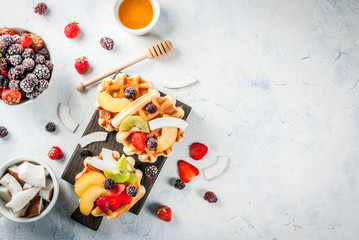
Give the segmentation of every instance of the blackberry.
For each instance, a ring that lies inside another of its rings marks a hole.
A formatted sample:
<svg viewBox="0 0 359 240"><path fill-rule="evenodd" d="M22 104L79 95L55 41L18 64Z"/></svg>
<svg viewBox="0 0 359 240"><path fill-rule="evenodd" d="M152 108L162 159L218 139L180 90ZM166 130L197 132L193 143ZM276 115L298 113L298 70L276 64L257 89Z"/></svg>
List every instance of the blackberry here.
<svg viewBox="0 0 359 240"><path fill-rule="evenodd" d="M8 78L11 80L18 80L20 77L20 75L16 75L14 71L14 66L12 69L11 67L9 71L8 72Z"/></svg>
<svg viewBox="0 0 359 240"><path fill-rule="evenodd" d="M183 182L181 179L176 179L174 186L176 189L182 190L185 186L184 180Z"/></svg>
<svg viewBox="0 0 359 240"><path fill-rule="evenodd" d="M40 64L44 64L45 62L45 57L42 55L38 53L36 54L35 55L35 59L34 57L35 63Z"/></svg>
<svg viewBox="0 0 359 240"><path fill-rule="evenodd" d="M52 62L48 60L46 60L45 63L46 67L50 70L48 71L52 71L53 67L54 66Z"/></svg>
<svg viewBox="0 0 359 240"><path fill-rule="evenodd" d="M13 38L13 36L9 35L6 35L2 36L2 38L3 40L7 46L8 47L14 43Z"/></svg>
<svg viewBox="0 0 359 240"><path fill-rule="evenodd" d="M42 3L37 4L34 10L34 12L40 15L42 15L46 13L48 8L46 4L42 2Z"/></svg>
<svg viewBox="0 0 359 240"><path fill-rule="evenodd" d="M154 165L150 165L146 167L145 170L145 174L148 178L152 179L157 176L158 172L158 168Z"/></svg>
<svg viewBox="0 0 359 240"><path fill-rule="evenodd" d="M41 92L43 92L46 88L47 90L48 84L49 84L47 80L41 79L43 80L38 81L40 82L38 83L36 88Z"/></svg>
<svg viewBox="0 0 359 240"><path fill-rule="evenodd" d="M85 157L93 156L92 155L92 154L87 148L83 148L82 150L81 148L80 155L80 156Z"/></svg>
<svg viewBox="0 0 359 240"><path fill-rule="evenodd" d="M18 44L12 44L7 50L8 54L11 55L21 55L23 53L24 49L22 45Z"/></svg>
<svg viewBox="0 0 359 240"><path fill-rule="evenodd" d="M211 192L212 191L208 191L204 194L203 198L210 203L215 203L219 200L218 199L215 193Z"/></svg>
<svg viewBox="0 0 359 240"><path fill-rule="evenodd" d="M34 52L33 49L29 48L26 48L22 54L22 56L24 59L29 58L34 58L35 54L34 56Z"/></svg>
<svg viewBox="0 0 359 240"><path fill-rule="evenodd" d="M113 190L115 188L116 184L117 183L113 180L115 179L110 178L106 178L103 183L105 189L108 190Z"/></svg>
<svg viewBox="0 0 359 240"><path fill-rule="evenodd" d="M16 34L12 36L13 43L15 43L19 44L20 40L20 35Z"/></svg>
<svg viewBox="0 0 359 240"><path fill-rule="evenodd" d="M15 66L20 65L22 62L22 57L19 55L13 55L11 56L10 56L9 60L12 65Z"/></svg>
<svg viewBox="0 0 359 240"><path fill-rule="evenodd" d="M8 135L8 131L4 126L0 126L0 138L3 138L7 136Z"/></svg>
<svg viewBox="0 0 359 240"><path fill-rule="evenodd" d="M148 138L146 141L146 145L148 149L152 150L156 150L158 145L157 140L155 138L151 137L152 138Z"/></svg>
<svg viewBox="0 0 359 240"><path fill-rule="evenodd" d="M156 105L155 105L151 103L150 103L148 104L147 104L145 108L147 112L152 114L156 112L157 110L157 109Z"/></svg>
<svg viewBox="0 0 359 240"><path fill-rule="evenodd" d="M55 123L51 122L50 122L46 124L45 129L47 132L51 132L51 133L56 131L56 127Z"/></svg>
<svg viewBox="0 0 359 240"><path fill-rule="evenodd" d="M50 76L50 72L49 70L45 65L41 64L37 64L34 69L32 73L35 75L36 75L37 78L42 79L48 79Z"/></svg>
<svg viewBox="0 0 359 240"><path fill-rule="evenodd" d="M31 58L27 58L23 60L22 64L26 70L26 71L30 71L34 68L35 64L35 61Z"/></svg>
<svg viewBox="0 0 359 240"><path fill-rule="evenodd" d="M103 48L107 50L112 50L114 45L114 41L110 38L108 37L104 37L100 39L100 43Z"/></svg>
<svg viewBox="0 0 359 240"><path fill-rule="evenodd" d="M29 72L26 76L26 78L27 78L34 82L36 86L37 84L38 86L39 80L34 74L30 73Z"/></svg>
<svg viewBox="0 0 359 240"><path fill-rule="evenodd" d="M20 90L20 85L19 87L20 81L18 80L11 80L9 83L9 88L14 91Z"/></svg>
<svg viewBox="0 0 359 240"><path fill-rule="evenodd" d="M4 57L3 57L1 58L0 59L0 69L3 70L8 70L10 68L10 64L8 59Z"/></svg>
<svg viewBox="0 0 359 240"><path fill-rule="evenodd" d="M131 196L129 197L134 197L136 196L138 192L137 188L133 185L129 185L126 187L126 191L127 195Z"/></svg>
<svg viewBox="0 0 359 240"><path fill-rule="evenodd" d="M129 99L132 99L132 101L135 97L136 92L135 88L131 87L127 87L124 92L124 96Z"/></svg>
<svg viewBox="0 0 359 240"><path fill-rule="evenodd" d="M20 86L20 87L25 93L29 93L33 92L36 85L34 81L33 81L29 78L26 77L25 79L21 81Z"/></svg>
<svg viewBox="0 0 359 240"><path fill-rule="evenodd" d="M8 88L9 82L10 82L9 78L3 75L0 75L0 88Z"/></svg>
<svg viewBox="0 0 359 240"><path fill-rule="evenodd" d="M25 67L21 65L19 65L13 68L15 69L13 70L15 75L19 76L23 75L25 71Z"/></svg>
<svg viewBox="0 0 359 240"><path fill-rule="evenodd" d="M41 48L39 51L38 49L38 53L44 56L46 60L49 60L50 59L50 55L48 49L45 47Z"/></svg>
<svg viewBox="0 0 359 240"><path fill-rule="evenodd" d="M38 97L41 93L36 89L35 88L32 92L28 93L26 93L26 97L32 100Z"/></svg>

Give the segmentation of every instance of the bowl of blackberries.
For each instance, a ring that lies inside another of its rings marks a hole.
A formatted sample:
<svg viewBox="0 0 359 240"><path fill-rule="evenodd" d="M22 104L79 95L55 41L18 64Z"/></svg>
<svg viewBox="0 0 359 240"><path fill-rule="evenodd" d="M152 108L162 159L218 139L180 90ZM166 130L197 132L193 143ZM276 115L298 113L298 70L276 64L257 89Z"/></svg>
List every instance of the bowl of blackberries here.
<svg viewBox="0 0 359 240"><path fill-rule="evenodd" d="M34 33L23 29L2 27L0 30L0 93L1 97L0 104L17 105L30 102L37 98L48 88L54 66L51 60L49 51L45 43L41 37Z"/></svg>

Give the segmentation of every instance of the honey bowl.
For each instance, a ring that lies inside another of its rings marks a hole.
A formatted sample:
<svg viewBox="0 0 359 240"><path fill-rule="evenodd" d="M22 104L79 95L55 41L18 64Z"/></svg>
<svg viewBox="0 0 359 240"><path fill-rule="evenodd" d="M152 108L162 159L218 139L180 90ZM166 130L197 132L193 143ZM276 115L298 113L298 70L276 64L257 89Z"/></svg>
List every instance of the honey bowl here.
<svg viewBox="0 0 359 240"><path fill-rule="evenodd" d="M119 25L121 29L133 35L143 35L147 33L154 27L158 20L160 15L160 8L157 0L115 0L113 8L113 12L115 20Z"/></svg>

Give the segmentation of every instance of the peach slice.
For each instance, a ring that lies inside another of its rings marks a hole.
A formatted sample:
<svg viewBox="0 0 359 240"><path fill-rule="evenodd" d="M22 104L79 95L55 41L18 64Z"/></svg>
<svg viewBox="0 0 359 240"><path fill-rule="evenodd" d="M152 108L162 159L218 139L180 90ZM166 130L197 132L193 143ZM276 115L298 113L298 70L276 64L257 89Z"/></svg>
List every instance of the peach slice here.
<svg viewBox="0 0 359 240"><path fill-rule="evenodd" d="M94 202L97 198L101 196L105 196L107 194L107 190L102 186L104 185L100 185L96 184L98 185L93 185L86 189L86 190L82 195L81 199L80 200L79 208L82 214L86 215L87 216L89 215L94 207Z"/></svg>
<svg viewBox="0 0 359 240"><path fill-rule="evenodd" d="M103 184L103 181L107 178L100 172L95 171L87 173L86 173L79 178L76 182L74 186L75 193L81 198L84 192L91 186L97 184Z"/></svg>
<svg viewBox="0 0 359 240"><path fill-rule="evenodd" d="M178 132L178 128L176 127L163 127L162 130L161 136L159 136L158 141L157 152L161 152L167 149L172 146L175 141L176 141Z"/></svg>
<svg viewBox="0 0 359 240"><path fill-rule="evenodd" d="M121 98L123 99L118 98L114 98L109 94L105 92L101 92L98 97L98 101L101 107L111 112L116 113L120 112L129 105L134 101L132 101L126 98Z"/></svg>

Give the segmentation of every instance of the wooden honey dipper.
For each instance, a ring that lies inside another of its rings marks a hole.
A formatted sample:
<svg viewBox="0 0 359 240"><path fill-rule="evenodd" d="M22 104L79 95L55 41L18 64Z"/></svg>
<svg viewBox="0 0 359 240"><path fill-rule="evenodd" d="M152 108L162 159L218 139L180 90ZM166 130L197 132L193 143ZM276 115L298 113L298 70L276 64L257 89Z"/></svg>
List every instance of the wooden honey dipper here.
<svg viewBox="0 0 359 240"><path fill-rule="evenodd" d="M85 90L86 87L91 85L113 74L118 71L120 71L135 64L148 58L151 59L156 59L160 58L165 57L170 53L173 48L173 47L172 43L168 40L165 41L163 40L155 42L154 42L152 46L151 46L147 49L146 53L123 64L105 73L86 81L78 83L76 86L76 89L81 92L81 91Z"/></svg>

